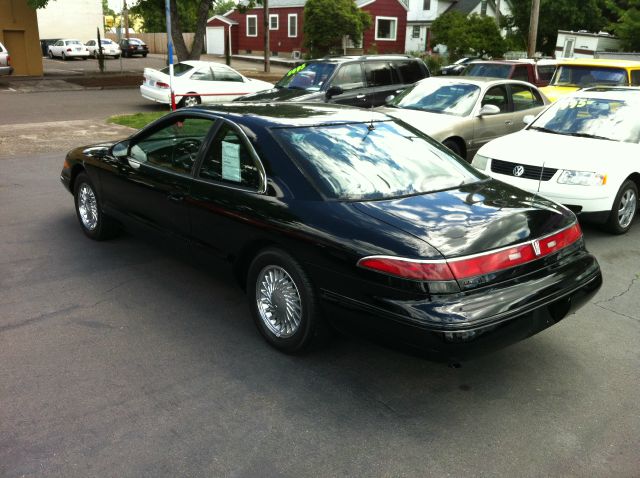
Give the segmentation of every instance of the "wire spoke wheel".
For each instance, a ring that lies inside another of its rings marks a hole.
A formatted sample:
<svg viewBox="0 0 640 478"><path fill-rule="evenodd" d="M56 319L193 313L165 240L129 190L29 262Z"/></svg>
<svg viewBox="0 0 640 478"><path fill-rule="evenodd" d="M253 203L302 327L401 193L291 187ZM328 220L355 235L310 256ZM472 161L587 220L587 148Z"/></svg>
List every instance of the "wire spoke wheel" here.
<svg viewBox="0 0 640 478"><path fill-rule="evenodd" d="M259 274L256 283L256 303L260 317L264 324L276 337L283 338L291 337L298 331L302 318L302 300L297 286L286 270L278 266L270 265L263 268Z"/></svg>
<svg viewBox="0 0 640 478"><path fill-rule="evenodd" d="M98 224L98 209L96 196L92 188L88 184L84 183L79 186L78 203L78 210L83 226L90 231L95 230Z"/></svg>

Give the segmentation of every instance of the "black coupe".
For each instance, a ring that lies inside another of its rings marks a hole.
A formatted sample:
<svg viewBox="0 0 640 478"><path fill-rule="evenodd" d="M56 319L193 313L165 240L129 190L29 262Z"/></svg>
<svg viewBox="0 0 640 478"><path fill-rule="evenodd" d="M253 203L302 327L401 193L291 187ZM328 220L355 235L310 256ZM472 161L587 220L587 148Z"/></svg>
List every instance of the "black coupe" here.
<svg viewBox="0 0 640 478"><path fill-rule="evenodd" d="M602 280L598 262L585 248L580 227L568 209L485 176L416 129L383 114L355 108L312 104L244 104L183 109L169 114L120 143L76 148L67 155L60 179L74 197L78 219L86 236L100 240L113 236L122 225L143 225L230 261L240 285L246 289L256 326L270 344L285 352L298 352L323 338L332 327L354 326L367 333L375 331L451 359L495 349L537 333L565 317L597 292Z"/></svg>

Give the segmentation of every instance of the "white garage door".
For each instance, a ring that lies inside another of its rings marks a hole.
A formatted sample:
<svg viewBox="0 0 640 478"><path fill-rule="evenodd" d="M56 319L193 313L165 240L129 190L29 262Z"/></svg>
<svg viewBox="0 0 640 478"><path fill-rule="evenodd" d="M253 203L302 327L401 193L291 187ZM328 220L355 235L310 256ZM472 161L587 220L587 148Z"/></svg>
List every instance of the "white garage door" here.
<svg viewBox="0 0 640 478"><path fill-rule="evenodd" d="M224 27L207 27L206 31L207 43L207 54L215 54L224 55Z"/></svg>

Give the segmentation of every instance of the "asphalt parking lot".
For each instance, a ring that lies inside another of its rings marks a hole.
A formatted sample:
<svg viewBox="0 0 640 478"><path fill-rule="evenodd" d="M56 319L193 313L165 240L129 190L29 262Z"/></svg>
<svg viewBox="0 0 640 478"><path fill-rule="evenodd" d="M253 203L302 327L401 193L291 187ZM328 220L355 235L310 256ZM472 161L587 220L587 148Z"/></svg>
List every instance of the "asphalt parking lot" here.
<svg viewBox="0 0 640 478"><path fill-rule="evenodd" d="M603 270L605 284L590 304L541 334L503 350L452 368L354 337L338 336L327 348L302 357L286 356L271 349L254 328L243 294L222 265L208 263L146 237L128 234L102 244L86 239L77 224L71 195L60 185L59 174L67 147L127 135L127 131L104 126L103 118L111 113L134 110L143 104L135 90L80 90L61 93L1 93L0 111L15 111L15 117L0 117L0 367L0 477L44 476L85 477L231 476L236 477L376 476L637 477L640 469L640 220L626 236L610 236L589 225L584 228L588 248L597 256Z"/></svg>

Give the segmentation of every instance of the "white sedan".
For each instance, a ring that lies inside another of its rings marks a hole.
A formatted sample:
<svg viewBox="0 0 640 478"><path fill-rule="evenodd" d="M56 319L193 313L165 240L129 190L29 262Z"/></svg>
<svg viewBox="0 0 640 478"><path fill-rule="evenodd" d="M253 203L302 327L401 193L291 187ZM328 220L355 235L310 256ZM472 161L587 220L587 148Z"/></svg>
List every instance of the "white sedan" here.
<svg viewBox="0 0 640 478"><path fill-rule="evenodd" d="M179 106L192 106L202 103L211 103L229 101L244 95L272 88L272 84L264 81L247 78L226 65L212 62L196 61L184 61L174 65L173 89ZM140 88L141 93L144 98L161 103L170 104L169 66L160 70L145 68L144 73L144 81Z"/></svg>
<svg viewBox="0 0 640 478"><path fill-rule="evenodd" d="M48 47L48 54L50 58L59 57L63 60L66 60L70 58L81 58L85 61L89 56L89 52L87 48L80 40L72 39L61 39Z"/></svg>
<svg viewBox="0 0 640 478"><path fill-rule="evenodd" d="M640 182L640 88L594 88L578 92L553 104L521 131L492 141L479 150L472 163L477 168L489 175L535 194L539 194L566 206L582 218L604 224L611 233L620 234L627 232L631 226L637 210Z"/></svg>
<svg viewBox="0 0 640 478"><path fill-rule="evenodd" d="M115 58L119 58L121 54L120 48L118 44L112 40L108 39L101 39L100 42L102 46L103 55ZM93 39L86 42L86 46L88 50L90 55L97 59L99 55L99 47L98 40L93 40Z"/></svg>

